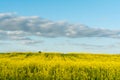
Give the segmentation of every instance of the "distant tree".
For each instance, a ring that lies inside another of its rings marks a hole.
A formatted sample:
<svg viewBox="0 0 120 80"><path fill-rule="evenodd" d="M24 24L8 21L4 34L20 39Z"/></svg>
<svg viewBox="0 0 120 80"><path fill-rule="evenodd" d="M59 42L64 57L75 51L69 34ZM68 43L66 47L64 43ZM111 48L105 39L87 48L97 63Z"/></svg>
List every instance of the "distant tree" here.
<svg viewBox="0 0 120 80"><path fill-rule="evenodd" d="M38 51L38 53L42 53L42 51Z"/></svg>

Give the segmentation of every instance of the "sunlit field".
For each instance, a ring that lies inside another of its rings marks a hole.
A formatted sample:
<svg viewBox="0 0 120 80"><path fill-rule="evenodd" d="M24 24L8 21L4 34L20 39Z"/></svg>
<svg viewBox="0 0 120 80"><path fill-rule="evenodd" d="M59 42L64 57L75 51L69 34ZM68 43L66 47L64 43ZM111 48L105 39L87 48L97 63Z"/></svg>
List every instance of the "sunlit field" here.
<svg viewBox="0 0 120 80"><path fill-rule="evenodd" d="M14 53L1 53L0 56L0 80L120 80L120 55L102 54L96 54L82 53L76 54L78 53L69 53L65 54L59 53L44 53L46 52L38 53L29 53L31 52L21 53L22 52L17 53L13 52Z"/></svg>

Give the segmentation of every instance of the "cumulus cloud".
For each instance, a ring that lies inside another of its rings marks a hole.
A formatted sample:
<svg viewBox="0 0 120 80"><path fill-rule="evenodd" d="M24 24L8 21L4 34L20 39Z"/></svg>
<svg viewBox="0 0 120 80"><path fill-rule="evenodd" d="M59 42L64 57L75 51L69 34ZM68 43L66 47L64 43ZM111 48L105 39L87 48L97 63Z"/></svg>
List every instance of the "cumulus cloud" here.
<svg viewBox="0 0 120 80"><path fill-rule="evenodd" d="M89 37L105 37L116 38L120 38L120 31L110 30L108 29L94 28L79 24L72 24L67 22L61 21L55 22L50 20L44 19L40 17L36 16L18 16L17 14L13 13L0 13L0 39L6 39L21 40L31 40L26 36L30 36L45 37L52 37L50 38L59 37L67 37L72 38ZM30 41L28 41L29 44Z"/></svg>

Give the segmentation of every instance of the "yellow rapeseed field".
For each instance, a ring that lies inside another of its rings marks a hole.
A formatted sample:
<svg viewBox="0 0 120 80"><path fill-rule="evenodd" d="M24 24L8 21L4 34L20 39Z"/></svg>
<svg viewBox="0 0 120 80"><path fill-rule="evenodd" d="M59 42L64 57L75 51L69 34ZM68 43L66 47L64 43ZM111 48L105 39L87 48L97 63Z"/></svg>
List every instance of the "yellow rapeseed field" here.
<svg viewBox="0 0 120 80"><path fill-rule="evenodd" d="M114 55L100 54L92 54L78 53L80 54L74 53L65 54L59 53L53 53L47 52L37 53L25 52L27 53L18 52L14 52L12 53L1 53L0 56L0 80L120 80L120 55L118 54Z"/></svg>

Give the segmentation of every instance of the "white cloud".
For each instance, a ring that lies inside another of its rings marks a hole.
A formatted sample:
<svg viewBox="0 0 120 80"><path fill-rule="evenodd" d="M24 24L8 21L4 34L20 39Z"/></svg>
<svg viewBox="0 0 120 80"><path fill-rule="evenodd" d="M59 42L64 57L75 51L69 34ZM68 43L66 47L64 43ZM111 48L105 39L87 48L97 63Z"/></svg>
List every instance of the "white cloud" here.
<svg viewBox="0 0 120 80"><path fill-rule="evenodd" d="M13 40L31 40L31 39L27 37L23 37L13 36L10 38Z"/></svg>
<svg viewBox="0 0 120 80"><path fill-rule="evenodd" d="M37 16L19 16L14 13L0 13L0 39L7 39L20 40L24 39L22 40L28 39L28 36L32 36L45 37L52 37L50 38L57 37L67 37L72 38L89 37L105 37L116 38L120 38L120 31L116 31L107 29L98 28L94 28L79 24L71 24L67 22L59 22L61 21L57 22L56 22L41 18Z"/></svg>
<svg viewBox="0 0 120 80"><path fill-rule="evenodd" d="M27 45L35 44L39 43L43 43L43 41L39 40L40 41L30 40L21 40L21 43Z"/></svg>

